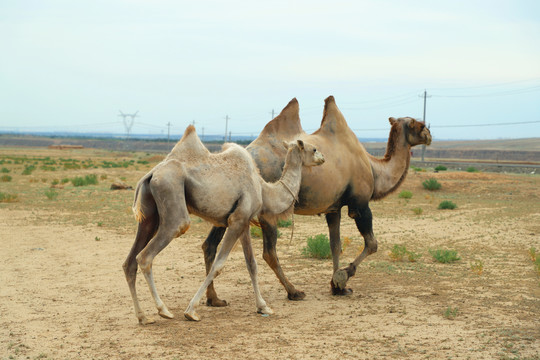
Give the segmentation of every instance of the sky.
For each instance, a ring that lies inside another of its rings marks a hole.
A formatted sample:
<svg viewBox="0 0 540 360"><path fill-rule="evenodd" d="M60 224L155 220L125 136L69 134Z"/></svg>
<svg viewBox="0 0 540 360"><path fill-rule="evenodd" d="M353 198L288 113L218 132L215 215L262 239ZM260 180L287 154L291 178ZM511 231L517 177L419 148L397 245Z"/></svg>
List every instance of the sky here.
<svg viewBox="0 0 540 360"><path fill-rule="evenodd" d="M320 126L325 98L332 94L351 128L360 138L387 138L389 129L388 118L408 116L424 119L424 90L427 94L425 120L430 126L434 139L487 139L540 137L540 2L536 0L458 0L450 1L426 0L286 1L80 0L0 0L0 132L20 132L49 131L126 133L121 113L137 115L131 128L131 134L160 134L178 136L193 122L199 134L225 134L225 126L232 135L256 135L294 96L299 100L302 126L308 133Z"/></svg>

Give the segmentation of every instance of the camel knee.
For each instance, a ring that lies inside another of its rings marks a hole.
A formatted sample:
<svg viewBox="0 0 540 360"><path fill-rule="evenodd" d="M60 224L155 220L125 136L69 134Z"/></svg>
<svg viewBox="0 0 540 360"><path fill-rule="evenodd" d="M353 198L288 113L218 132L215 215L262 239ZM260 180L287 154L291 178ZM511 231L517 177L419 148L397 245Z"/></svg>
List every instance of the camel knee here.
<svg viewBox="0 0 540 360"><path fill-rule="evenodd" d="M370 255L374 253L377 252L378 246L376 239L372 239L368 241L366 241L366 250L369 256Z"/></svg>
<svg viewBox="0 0 540 360"><path fill-rule="evenodd" d="M147 256L144 255L142 251L136 258L137 263L143 273L145 273L151 270L152 265L152 261L147 259Z"/></svg>

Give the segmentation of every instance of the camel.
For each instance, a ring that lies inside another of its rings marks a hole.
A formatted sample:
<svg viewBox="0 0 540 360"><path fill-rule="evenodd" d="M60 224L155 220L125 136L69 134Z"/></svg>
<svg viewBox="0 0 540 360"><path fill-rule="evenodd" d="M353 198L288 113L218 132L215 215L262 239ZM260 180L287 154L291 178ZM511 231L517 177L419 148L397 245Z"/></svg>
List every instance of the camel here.
<svg viewBox="0 0 540 360"><path fill-rule="evenodd" d="M257 311L266 314L273 313L260 294L257 278L257 266L252 250L249 229L250 221L259 214L271 218L290 209L296 199L300 186L302 167L320 165L325 161L323 155L313 146L300 140L281 145L286 153L284 170L276 183L266 183L259 174L255 163L245 148L235 144L225 144L221 153L211 154L198 137L193 126L189 126L182 137L165 159L139 180L135 192L133 210L138 222L138 229L134 243L123 265L124 270L134 305L136 316L140 324L147 324L155 321L145 315L139 304L135 287L137 270L139 265L147 282L160 316L169 319L174 317L160 298L157 292L152 271L152 264L154 257L174 239L185 233L191 224L189 214L194 214L218 227L227 228L221 249L205 280L189 304L184 314L188 320L201 320L194 309L207 287L223 267L228 255L236 241L240 238L255 294Z"/></svg>
<svg viewBox="0 0 540 360"><path fill-rule="evenodd" d="M385 155L381 160L368 154L354 133L348 126L344 117L336 105L334 97L330 96L325 101L324 112L320 128L312 134L306 134L300 125L298 101L293 98L279 115L267 124L259 136L246 148L255 161L263 178L267 181L272 181L279 177L279 171L283 165L284 151L276 145L279 141L298 138L313 144L327 155L325 164L310 171L304 171L297 203L294 208L294 213L302 215L325 215L329 230L331 251L333 260L333 274L330 284L332 295L347 295L352 293L352 289L346 287L347 280L354 275L359 264L369 255L377 252L377 241L374 235L372 225L372 215L368 201L381 199L395 191L405 179L409 167L411 147L421 144L430 145L432 136L424 123L409 117L397 118L389 118L391 128ZM268 218L262 214L258 217L263 233L264 250L263 257L286 289L289 300L303 300L305 293L296 289L283 272L276 252L277 234L276 220ZM363 250L356 259L345 268L339 270L339 260L341 249L340 231L341 211L342 206L348 206L348 215L353 218L364 240L365 245ZM215 250L223 234L221 229L213 228L203 245L207 270L215 257ZM207 290L207 306L226 306L227 302L218 298L212 283Z"/></svg>

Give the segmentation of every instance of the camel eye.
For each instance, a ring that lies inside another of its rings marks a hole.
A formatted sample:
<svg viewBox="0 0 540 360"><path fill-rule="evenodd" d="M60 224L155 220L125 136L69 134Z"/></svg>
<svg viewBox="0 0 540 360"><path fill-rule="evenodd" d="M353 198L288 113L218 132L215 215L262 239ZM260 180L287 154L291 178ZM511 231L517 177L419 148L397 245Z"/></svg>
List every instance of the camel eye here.
<svg viewBox="0 0 540 360"><path fill-rule="evenodd" d="M315 153L317 151L316 147L313 151Z"/></svg>

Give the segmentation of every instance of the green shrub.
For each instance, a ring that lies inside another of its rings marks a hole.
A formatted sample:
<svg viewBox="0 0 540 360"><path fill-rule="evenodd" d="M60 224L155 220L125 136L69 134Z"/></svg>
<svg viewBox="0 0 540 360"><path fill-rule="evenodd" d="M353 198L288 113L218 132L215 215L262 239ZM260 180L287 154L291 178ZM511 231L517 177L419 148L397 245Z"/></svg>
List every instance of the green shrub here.
<svg viewBox="0 0 540 360"><path fill-rule="evenodd" d="M323 234L319 234L314 237L308 237L307 242L307 246L303 248L302 252L304 256L320 259L326 259L331 258L331 251L328 237Z"/></svg>
<svg viewBox="0 0 540 360"><path fill-rule="evenodd" d="M2 192L0 192L0 204L1 202L5 203L14 202L18 201L17 197L19 197L15 194L10 194Z"/></svg>
<svg viewBox="0 0 540 360"><path fill-rule="evenodd" d="M291 219L287 219L285 220L278 220L277 224L279 228L280 227L284 227L286 228L291 226L292 225L292 221Z"/></svg>
<svg viewBox="0 0 540 360"><path fill-rule="evenodd" d="M63 178L61 181L62 185L63 184L70 182L70 179L68 178Z"/></svg>
<svg viewBox="0 0 540 360"><path fill-rule="evenodd" d="M25 169L22 171L22 175L29 175L35 170L35 166L33 165L25 165Z"/></svg>
<svg viewBox="0 0 540 360"><path fill-rule="evenodd" d="M413 195L411 191L405 190L401 191L398 196L400 197L399 198L407 199L411 199Z"/></svg>
<svg viewBox="0 0 540 360"><path fill-rule="evenodd" d="M87 175L83 178L84 177L76 177L71 179L72 184L77 187L80 186L94 185L98 184L97 176L93 174L91 175Z"/></svg>
<svg viewBox="0 0 540 360"><path fill-rule="evenodd" d="M439 204L438 209L447 209L452 210L458 207L457 206L457 205L451 201L447 200L444 200Z"/></svg>
<svg viewBox="0 0 540 360"><path fill-rule="evenodd" d="M430 178L426 180L422 183L422 184L425 189L432 191L438 190L443 186L434 178Z"/></svg>
<svg viewBox="0 0 540 360"><path fill-rule="evenodd" d="M53 200L57 198L59 193L55 190L53 189L49 189L45 191L45 193L46 197L50 200Z"/></svg>
<svg viewBox="0 0 540 360"><path fill-rule="evenodd" d="M413 208L412 211L417 215L421 215L423 213L423 209L419 207L415 208Z"/></svg>
<svg viewBox="0 0 540 360"><path fill-rule="evenodd" d="M478 172L478 170L474 167L470 166L472 167L469 167L465 170L468 172Z"/></svg>
<svg viewBox="0 0 540 360"><path fill-rule="evenodd" d="M0 182L10 182L12 179L12 177L8 175L2 175L0 178Z"/></svg>
<svg viewBox="0 0 540 360"><path fill-rule="evenodd" d="M438 171L446 171L447 169L447 167L442 165L439 165L433 170Z"/></svg>
<svg viewBox="0 0 540 360"><path fill-rule="evenodd" d="M435 261L441 263L449 263L457 261L461 259L458 254L456 250L446 250L439 249L435 250L429 250L429 252L432 256Z"/></svg>
<svg viewBox="0 0 540 360"><path fill-rule="evenodd" d="M10 171L10 170L4 167L0 170L1 173L9 173Z"/></svg>

